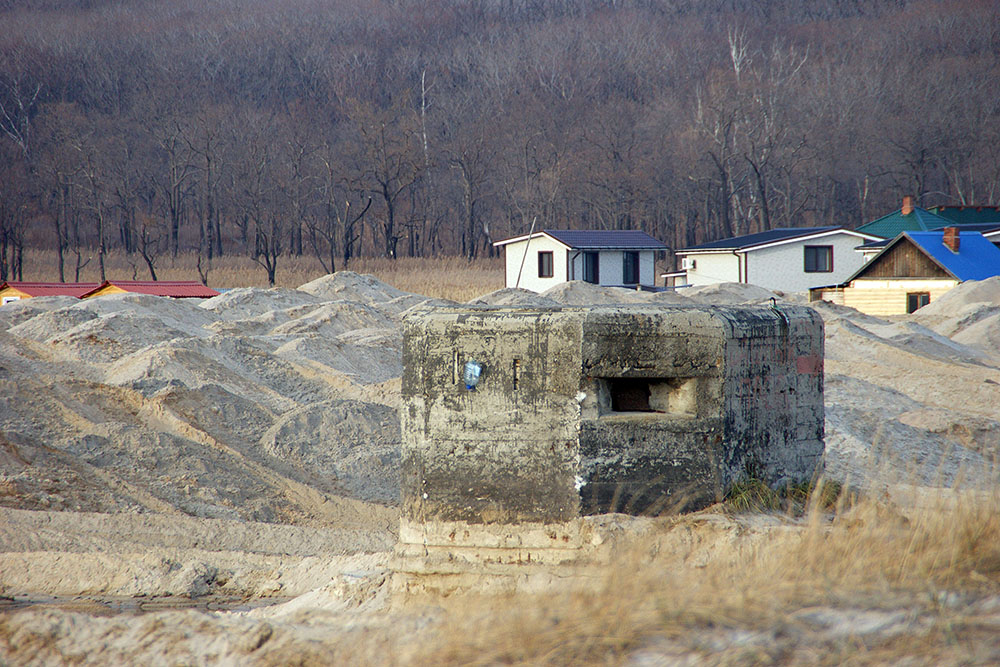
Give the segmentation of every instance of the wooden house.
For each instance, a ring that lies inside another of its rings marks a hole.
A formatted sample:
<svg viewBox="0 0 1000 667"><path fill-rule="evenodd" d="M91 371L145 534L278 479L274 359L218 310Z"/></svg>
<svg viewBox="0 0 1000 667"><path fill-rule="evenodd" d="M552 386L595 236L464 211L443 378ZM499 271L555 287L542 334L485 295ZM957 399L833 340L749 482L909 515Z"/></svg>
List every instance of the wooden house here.
<svg viewBox="0 0 1000 667"><path fill-rule="evenodd" d="M848 306L871 315L894 315L911 313L960 283L969 280L980 280L1000 275L1000 249L978 232L961 231L954 226L940 231L920 232L903 232L896 237L862 267L840 285L809 290L811 300L826 300Z"/></svg>

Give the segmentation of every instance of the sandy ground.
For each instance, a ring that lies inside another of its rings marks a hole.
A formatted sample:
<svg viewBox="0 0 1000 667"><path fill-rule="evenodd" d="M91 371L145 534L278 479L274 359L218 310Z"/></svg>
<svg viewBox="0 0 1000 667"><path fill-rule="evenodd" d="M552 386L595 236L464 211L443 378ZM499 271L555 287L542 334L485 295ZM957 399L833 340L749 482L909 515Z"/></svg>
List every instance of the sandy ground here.
<svg viewBox="0 0 1000 667"><path fill-rule="evenodd" d="M125 294L86 301L58 298L24 300L0 308L0 596L12 603L0 615L0 659L19 664L63 662L283 662L293 655L329 658L351 646L380 646L387 663L417 660L410 638L427 635L440 615L433 605L415 610L389 607L386 581L396 528L399 467L398 394L401 369L399 324L408 309L433 302L347 271L293 289L238 289L206 301L184 301ZM918 486L992 488L1000 437L1000 279L962 285L914 315L883 320L828 304L815 305L826 322L827 476L860 489L895 491L901 481ZM570 283L541 295L506 289L479 298L476 303L549 305L630 302L677 303L764 303L774 297L802 303L802 295L776 295L756 287L725 285L652 295ZM911 608L905 610L822 609L800 622L804 645L834 632L920 632ZM140 604L108 617L71 609L71 600L153 600L166 596L201 609L140 614ZM685 663L692 651L666 641L632 655L633 664ZM732 524L720 532L730 542L774 536L774 527ZM239 612L205 612L211 600L278 601L278 605ZM962 603L995 620L1000 604L983 599ZM718 656L757 640L735 635L720 642ZM695 568L698 548L679 540L672 545ZM27 600L54 601L59 604L12 608Z"/></svg>

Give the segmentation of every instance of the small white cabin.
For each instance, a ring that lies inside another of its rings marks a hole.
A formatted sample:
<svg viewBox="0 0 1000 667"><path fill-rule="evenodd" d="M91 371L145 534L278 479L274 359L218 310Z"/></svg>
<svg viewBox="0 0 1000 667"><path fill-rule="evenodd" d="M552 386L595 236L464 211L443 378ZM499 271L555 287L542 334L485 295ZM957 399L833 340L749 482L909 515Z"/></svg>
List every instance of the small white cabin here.
<svg viewBox="0 0 1000 667"><path fill-rule="evenodd" d="M861 243L878 240L879 237L839 227L815 227L774 229L764 232L710 242L676 251L685 275L676 282L694 286L725 282L750 283L772 290L799 292L815 287L838 284L863 266L865 259L855 248Z"/></svg>
<svg viewBox="0 0 1000 667"><path fill-rule="evenodd" d="M654 287L656 283L655 252L666 250L666 245L641 231L544 230L531 234L495 242L494 246L503 248L505 252L506 276L506 287L518 287L541 293L563 282L580 280L604 286Z"/></svg>

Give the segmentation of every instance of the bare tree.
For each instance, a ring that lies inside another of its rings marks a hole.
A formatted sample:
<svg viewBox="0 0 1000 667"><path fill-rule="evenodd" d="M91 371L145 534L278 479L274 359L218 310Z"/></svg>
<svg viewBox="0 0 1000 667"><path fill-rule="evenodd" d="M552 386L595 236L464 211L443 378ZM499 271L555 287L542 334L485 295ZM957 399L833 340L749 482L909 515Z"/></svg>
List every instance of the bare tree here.
<svg viewBox="0 0 1000 667"><path fill-rule="evenodd" d="M379 109L368 103L356 102L351 105L351 119L357 132L354 154L354 183L379 199L383 209L381 222L382 254L390 258L397 257L397 246L400 239L398 225L400 199L422 176L422 163L415 114L399 101L386 109Z"/></svg>
<svg viewBox="0 0 1000 667"><path fill-rule="evenodd" d="M33 147L32 124L44 85L27 71L28 56L23 48L15 48L4 53L0 51L0 132L13 142L19 149L24 159L30 161Z"/></svg>

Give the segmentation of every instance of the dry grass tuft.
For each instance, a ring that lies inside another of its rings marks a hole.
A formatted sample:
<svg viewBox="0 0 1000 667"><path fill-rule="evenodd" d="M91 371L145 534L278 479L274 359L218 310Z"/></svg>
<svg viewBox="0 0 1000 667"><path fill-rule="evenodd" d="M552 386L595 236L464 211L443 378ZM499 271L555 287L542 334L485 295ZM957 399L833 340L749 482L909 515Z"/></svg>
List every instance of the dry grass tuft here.
<svg viewBox="0 0 1000 667"><path fill-rule="evenodd" d="M731 655L705 645L706 638L741 632L767 632L790 637L809 631L794 613L819 605L877 608L898 605L935 606L945 591L986 593L1000 590L1000 498L925 508L907 517L881 500L866 498L828 513L828 497L820 486L813 494L806 515L801 521L753 528L753 522L715 536L704 521L713 514L665 519L653 536L636 545L597 575L597 584L585 592L456 599L448 604L448 621L417 662L432 664L617 664L640 648L665 643L682 647L685 654L712 653L723 662L788 660L778 639L773 648L743 647ZM914 644L888 636L873 639L879 661L906 655ZM859 654L855 645L840 646L842 653L820 654L818 662L837 662ZM699 545L710 554L707 560L692 567L690 556ZM682 536L698 532L694 543Z"/></svg>
<svg viewBox="0 0 1000 667"><path fill-rule="evenodd" d="M401 290L438 298L467 301L505 286L502 258L472 260L456 257L434 258L402 258L395 260L383 258L359 258L352 261L347 269L358 273L369 274ZM208 286L215 288L251 287L267 287L266 272L246 256L228 255L213 260L208 276ZM315 258L305 255L301 257L284 257L279 260L275 286L293 288L322 276L326 272ZM157 277L161 280L199 280L196 253L186 252L174 258L165 255L157 264ZM149 280L149 274L140 257L116 252L106 256L106 274L110 279L131 280ZM31 281L58 281L57 257L54 251L26 250L24 279ZM81 271L80 281L99 281L98 261L94 257ZM74 263L76 258L69 254L66 258L66 280L75 280Z"/></svg>

